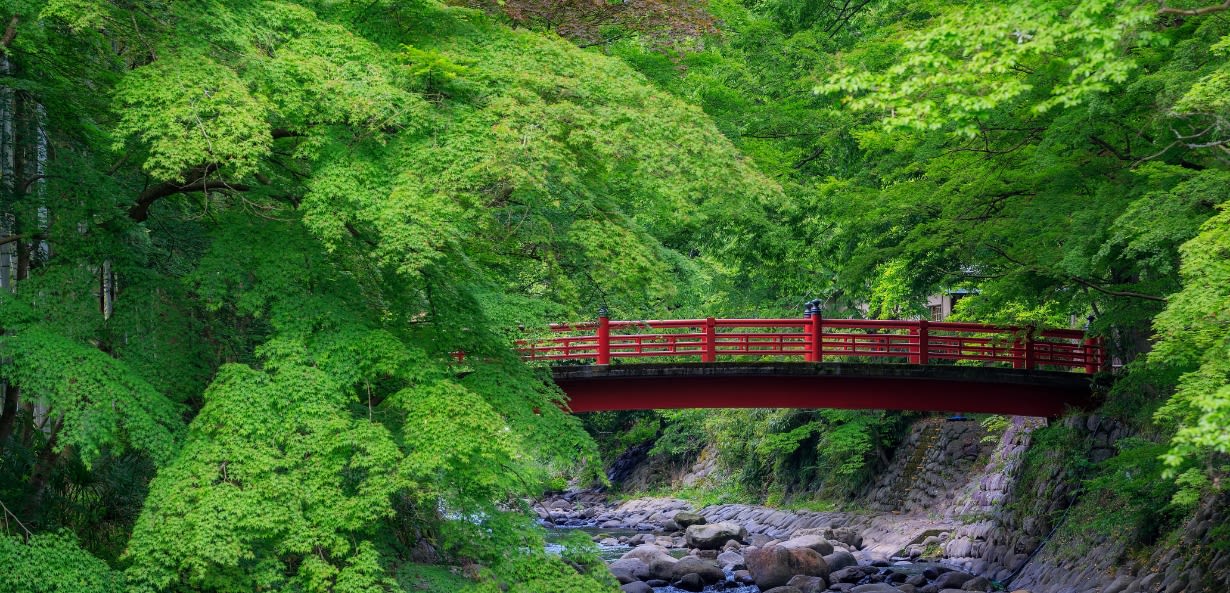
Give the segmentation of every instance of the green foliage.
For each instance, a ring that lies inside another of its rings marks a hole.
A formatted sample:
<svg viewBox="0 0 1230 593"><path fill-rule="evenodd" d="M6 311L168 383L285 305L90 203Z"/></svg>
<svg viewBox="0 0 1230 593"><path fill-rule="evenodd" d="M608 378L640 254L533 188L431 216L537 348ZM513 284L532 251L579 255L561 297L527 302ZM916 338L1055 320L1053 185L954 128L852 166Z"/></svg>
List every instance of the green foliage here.
<svg viewBox="0 0 1230 593"><path fill-rule="evenodd" d="M464 590L471 582L448 567L443 566L412 563L407 563L398 568L396 578L400 589L409 593L451 593Z"/></svg>
<svg viewBox="0 0 1230 593"><path fill-rule="evenodd" d="M221 591L237 591L268 587L292 587L307 590L380 590L388 585L370 537L381 520L392 515L391 496L411 485L392 434L379 424L351 415L345 390L320 370L288 366L271 375L238 365L224 366L205 396L206 404L192 425L181 455L155 479L127 553L133 565L127 575L138 587L153 590L184 586Z"/></svg>
<svg viewBox="0 0 1230 593"><path fill-rule="evenodd" d="M28 543L16 535L0 535L0 561L6 568L0 575L0 590L34 593L108 593L119 590L122 586L122 576L103 561L81 548L72 534L65 531L35 534Z"/></svg>
<svg viewBox="0 0 1230 593"><path fill-rule="evenodd" d="M662 418L661 436L657 439L649 453L653 455L667 455L677 458L687 458L698 454L708 441L709 434L706 430L705 422L708 412L701 409L680 409L659 411Z"/></svg>
<svg viewBox="0 0 1230 593"><path fill-rule="evenodd" d="M1200 234L1184 245L1182 273L1186 281L1183 290L1173 295L1166 309L1158 316L1156 324L1160 340L1150 359L1189 370L1180 379L1177 392L1158 412L1158 418L1178 427L1165 459L1171 475L1185 462L1209 452L1230 453L1230 436L1225 429L1230 423L1230 334L1226 313L1230 308L1230 228L1230 210L1223 208L1222 212L1205 223Z"/></svg>
<svg viewBox="0 0 1230 593"><path fill-rule="evenodd" d="M691 413L677 420L683 425L677 429L672 421L665 424L664 435L676 429L682 434L691 434L696 450L708 444L717 448L719 462L736 481L737 499L786 501L795 498L795 492L812 492L818 494L824 506L849 496L863 484L885 460L885 451L895 443L906 423L906 416L889 412L842 410L711 410ZM703 418L703 425L695 425L698 418Z"/></svg>
<svg viewBox="0 0 1230 593"><path fill-rule="evenodd" d="M62 441L57 447L71 445L87 464L96 460L105 448L120 450L130 448L147 453L158 462L167 462L175 451L181 427L181 408L156 390L124 364L91 347L66 338L39 324L30 324L18 329L9 329L0 340L0 347L10 362L0 366L0 379L23 386L28 396L56 414Z"/></svg>
<svg viewBox="0 0 1230 593"><path fill-rule="evenodd" d="M1028 110L1038 115L1059 106L1073 106L1126 81L1138 64L1128 51L1128 43L1153 43L1157 36L1140 28L1154 18L1151 5L1126 5L1108 0L1085 0L1075 3L1028 0L1008 3L974 2L942 11L927 27L904 34L893 65L879 73L844 69L818 90L850 93L846 100L856 110L870 109L890 114L881 121L888 126L930 130L946 128L971 137L978 135L980 118L988 116L1001 106L1022 98Z"/></svg>
<svg viewBox="0 0 1230 593"><path fill-rule="evenodd" d="M139 139L150 150L144 168L156 177L185 181L183 172L203 163L227 163L230 174L241 176L253 172L260 161L268 155L272 138L267 116L270 106L258 96L253 96L236 73L204 55L190 54L161 59L125 78L116 92L123 109L123 118L116 133Z"/></svg>
<svg viewBox="0 0 1230 593"><path fill-rule="evenodd" d="M997 442L1001 437L1010 424L1009 418L1005 416L992 414L979 421L986 434L983 438L981 442L985 444L989 444Z"/></svg>
<svg viewBox="0 0 1230 593"><path fill-rule="evenodd" d="M1169 494L1109 471L1092 486L1135 525L1150 518L1135 510L1164 498L1185 509L1224 472L1212 459L1227 451L1226 229L1226 19L1158 16L1154 6L1101 0L825 5L794 0L565 4L466 2L496 16L433 2L301 3L287 1L125 4L92 0L47 0L7 5L15 36L6 36L3 190L0 200L8 270L0 300L0 372L17 411L0 411L4 490L46 530L68 525L102 559L127 544L130 583L145 590L388 590L411 581L460 588L458 581L401 570L419 542L431 542L476 591L600 591L615 587L585 545L551 557L519 501L568 476L597 477L598 448L544 372L519 362L511 340L550 321L590 318L599 304L621 317L796 314L800 301L822 297L828 315L910 316L925 295L956 287L972 289L959 314L972 320L1059 325L1090 313L1122 361L1148 348L1147 323L1157 314L1158 349L1130 372L1149 392L1116 397L1119 410L1152 410L1177 380L1180 390L1156 417L1176 434L1164 460L1181 487ZM753 410L626 415L585 421L626 443L663 432L653 452L685 457L714 442L736 478L722 498L790 500L800 490L827 501L870 477L907 417L877 412ZM71 539L40 533L48 550L80 558ZM1142 445L1121 455L1134 463L1162 452ZM84 557L70 568L110 575ZM584 51L554 33L597 46ZM133 484L112 479L129 466Z"/></svg>
<svg viewBox="0 0 1230 593"><path fill-rule="evenodd" d="M1177 507L1170 504L1176 492L1175 482L1162 479L1162 464L1158 458L1167 446L1137 438L1125 438L1116 443L1118 454L1097 466L1089 479L1084 482L1085 494L1075 508L1067 526L1067 538L1087 537L1089 531L1131 546L1150 545L1161 535L1177 526L1190 506Z"/></svg>

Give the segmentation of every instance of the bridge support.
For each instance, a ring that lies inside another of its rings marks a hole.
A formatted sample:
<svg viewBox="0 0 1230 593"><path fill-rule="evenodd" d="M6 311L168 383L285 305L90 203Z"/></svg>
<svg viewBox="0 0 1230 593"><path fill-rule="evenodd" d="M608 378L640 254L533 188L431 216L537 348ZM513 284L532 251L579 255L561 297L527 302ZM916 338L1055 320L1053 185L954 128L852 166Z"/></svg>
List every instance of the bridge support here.
<svg viewBox="0 0 1230 593"><path fill-rule="evenodd" d="M683 408L807 408L884 409L928 411L953 411L1057 417L1069 406L1089 409L1094 402L1088 375L1058 371L1033 371L1002 368L951 366L909 366L897 364L799 363L771 363L693 363L599 366L561 366L553 369L554 380L569 398L568 407L572 412Z"/></svg>

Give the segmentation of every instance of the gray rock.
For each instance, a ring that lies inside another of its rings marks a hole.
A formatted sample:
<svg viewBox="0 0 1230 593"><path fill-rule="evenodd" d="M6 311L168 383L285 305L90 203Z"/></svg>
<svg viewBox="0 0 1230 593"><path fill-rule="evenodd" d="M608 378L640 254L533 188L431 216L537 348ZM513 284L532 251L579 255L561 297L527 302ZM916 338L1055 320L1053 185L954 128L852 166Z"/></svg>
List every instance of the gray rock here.
<svg viewBox="0 0 1230 593"><path fill-rule="evenodd" d="M631 558L623 558L610 563L609 568L612 573L621 584L625 584L637 581L642 581L650 577L650 570L648 564L639 558L633 557Z"/></svg>
<svg viewBox="0 0 1230 593"><path fill-rule="evenodd" d="M701 525L707 523L707 519L703 516L699 514L687 511L680 511L673 516L673 522L677 525L679 529L686 529L693 525Z"/></svg>
<svg viewBox="0 0 1230 593"><path fill-rule="evenodd" d="M857 561L851 553L843 550L837 550L830 554L824 556L825 561L831 571L839 570L846 567L857 566Z"/></svg>
<svg viewBox="0 0 1230 593"><path fill-rule="evenodd" d="M764 591L764 593L804 593L796 587L788 586L780 586Z"/></svg>
<svg viewBox="0 0 1230 593"><path fill-rule="evenodd" d="M780 544L782 547L793 548L803 547L810 548L814 550L823 556L834 552L833 545L822 537L817 535L802 535L794 538Z"/></svg>
<svg viewBox="0 0 1230 593"><path fill-rule="evenodd" d="M675 579L681 580L687 575L694 574L698 575L704 584L710 584L725 580L725 573L718 567L711 562L694 556L688 556L679 560L673 567L673 575Z"/></svg>
<svg viewBox="0 0 1230 593"><path fill-rule="evenodd" d="M687 528L686 533L687 546L696 548L715 550L720 548L730 540L742 540L747 537L747 530L740 525L730 522L720 522L715 524L694 525Z"/></svg>
<svg viewBox="0 0 1230 593"><path fill-rule="evenodd" d="M659 579L671 579L674 575L674 565L679 561L667 553L663 548L653 544L644 544L634 548L623 555L621 559L638 558L649 567L649 573L651 577Z"/></svg>
<svg viewBox="0 0 1230 593"><path fill-rule="evenodd" d="M645 582L635 581L637 582L628 583L621 586L620 589L623 593L653 593L653 589Z"/></svg>
<svg viewBox="0 0 1230 593"><path fill-rule="evenodd" d="M861 567L855 566L849 566L831 572L829 576L829 580L834 583L844 582L845 583L856 583L861 580L866 574Z"/></svg>
<svg viewBox="0 0 1230 593"><path fill-rule="evenodd" d="M685 575L672 585L676 588L691 592L701 592L704 588L704 582L700 575L694 573L690 573Z"/></svg>
<svg viewBox="0 0 1230 593"><path fill-rule="evenodd" d="M762 548L748 548L745 552L745 560L757 586L763 590L784 585L795 575L817 576L827 578L830 571L822 556L810 548L788 548L772 545Z"/></svg>
<svg viewBox="0 0 1230 593"><path fill-rule="evenodd" d="M735 570L732 575L735 581L739 583L746 584L754 583L754 579L749 571L745 569Z"/></svg>
<svg viewBox="0 0 1230 593"><path fill-rule="evenodd" d="M717 555L716 559L719 565L723 566L740 565L744 564L745 562L743 555L732 551L726 551Z"/></svg>
<svg viewBox="0 0 1230 593"><path fill-rule="evenodd" d="M827 584L824 578L816 576L796 575L790 579L786 586L789 587L794 587L798 589L803 593L821 593L827 589Z"/></svg>
<svg viewBox="0 0 1230 593"><path fill-rule="evenodd" d="M966 582L974 578L974 576L960 571L951 571L938 576L932 584L941 590L948 588L956 589L960 587Z"/></svg>
<svg viewBox="0 0 1230 593"><path fill-rule="evenodd" d="M989 580L983 577L979 576L965 581L960 588L966 591L972 591L987 592L991 590L991 584Z"/></svg>

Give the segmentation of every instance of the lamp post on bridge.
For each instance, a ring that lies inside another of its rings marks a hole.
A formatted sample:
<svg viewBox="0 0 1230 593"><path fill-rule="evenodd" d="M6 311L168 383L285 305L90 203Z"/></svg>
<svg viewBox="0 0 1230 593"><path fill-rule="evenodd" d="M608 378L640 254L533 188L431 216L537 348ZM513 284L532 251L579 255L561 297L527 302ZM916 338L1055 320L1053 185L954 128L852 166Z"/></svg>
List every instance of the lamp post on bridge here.
<svg viewBox="0 0 1230 593"><path fill-rule="evenodd" d="M823 362L823 341L821 300L815 299L806 303L804 309L804 316L805 322L804 329L806 348L804 355L805 362Z"/></svg>

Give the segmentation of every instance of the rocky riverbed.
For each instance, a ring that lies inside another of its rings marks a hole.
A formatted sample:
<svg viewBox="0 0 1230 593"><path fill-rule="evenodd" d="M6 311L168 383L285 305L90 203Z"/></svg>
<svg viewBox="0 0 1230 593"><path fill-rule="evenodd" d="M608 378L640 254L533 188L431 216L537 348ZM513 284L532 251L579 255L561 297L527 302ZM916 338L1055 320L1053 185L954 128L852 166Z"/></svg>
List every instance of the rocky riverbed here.
<svg viewBox="0 0 1230 593"><path fill-rule="evenodd" d="M675 499L641 499L615 504L596 493L571 493L542 503L539 514L546 524L564 529L585 527L604 550L613 553L609 565L625 593L664 593L712 591L731 593L946 593L993 590L996 582L926 557L929 552L938 552L953 532L915 521L885 529L894 517L873 517L843 513L795 513L745 505L721 505L694 511L687 502Z"/></svg>

